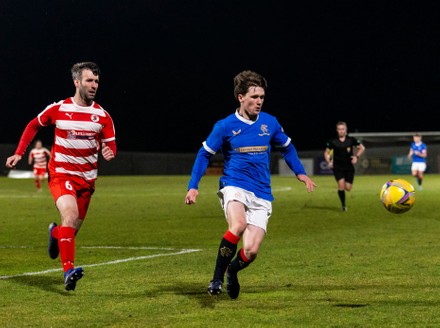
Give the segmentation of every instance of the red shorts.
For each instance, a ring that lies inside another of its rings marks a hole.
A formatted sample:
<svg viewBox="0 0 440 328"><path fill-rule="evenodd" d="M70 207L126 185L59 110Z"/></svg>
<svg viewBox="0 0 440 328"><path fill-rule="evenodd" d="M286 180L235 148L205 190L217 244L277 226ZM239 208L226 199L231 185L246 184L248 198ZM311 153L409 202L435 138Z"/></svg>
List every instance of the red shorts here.
<svg viewBox="0 0 440 328"><path fill-rule="evenodd" d="M79 214L79 219L83 220L85 218L89 205L92 196L94 192L95 188L94 182L88 182L83 179L79 177L71 176L64 176L49 177L49 188L51 192L53 198L56 203L58 198L64 195L71 195L76 197Z"/></svg>
<svg viewBox="0 0 440 328"><path fill-rule="evenodd" d="M46 172L46 168L34 168L33 170L33 174L36 176L42 176L40 175L44 176Z"/></svg>

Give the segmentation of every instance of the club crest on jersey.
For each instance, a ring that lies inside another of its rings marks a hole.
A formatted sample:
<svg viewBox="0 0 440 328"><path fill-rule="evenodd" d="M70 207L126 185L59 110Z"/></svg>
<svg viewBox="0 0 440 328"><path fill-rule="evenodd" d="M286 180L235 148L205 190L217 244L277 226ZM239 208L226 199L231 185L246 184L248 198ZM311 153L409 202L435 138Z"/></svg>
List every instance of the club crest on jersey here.
<svg viewBox="0 0 440 328"><path fill-rule="evenodd" d="M92 115L91 116L91 120L96 123L99 121L99 116L94 114Z"/></svg>
<svg viewBox="0 0 440 328"><path fill-rule="evenodd" d="M260 128L262 132L262 133L258 135L260 136L268 136L271 134L268 131L268 126L266 124L262 124Z"/></svg>

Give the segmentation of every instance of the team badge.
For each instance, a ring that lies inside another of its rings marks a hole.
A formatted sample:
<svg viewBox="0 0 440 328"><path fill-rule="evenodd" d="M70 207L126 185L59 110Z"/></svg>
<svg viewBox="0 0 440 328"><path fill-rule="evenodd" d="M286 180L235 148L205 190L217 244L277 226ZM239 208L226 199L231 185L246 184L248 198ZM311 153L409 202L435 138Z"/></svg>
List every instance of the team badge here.
<svg viewBox="0 0 440 328"><path fill-rule="evenodd" d="M96 123L99 121L99 116L97 115L93 115L95 114L91 115L91 120Z"/></svg>
<svg viewBox="0 0 440 328"><path fill-rule="evenodd" d="M268 126L266 124L262 124L260 128L262 132L262 133L258 135L261 136L270 135L270 133L268 131Z"/></svg>

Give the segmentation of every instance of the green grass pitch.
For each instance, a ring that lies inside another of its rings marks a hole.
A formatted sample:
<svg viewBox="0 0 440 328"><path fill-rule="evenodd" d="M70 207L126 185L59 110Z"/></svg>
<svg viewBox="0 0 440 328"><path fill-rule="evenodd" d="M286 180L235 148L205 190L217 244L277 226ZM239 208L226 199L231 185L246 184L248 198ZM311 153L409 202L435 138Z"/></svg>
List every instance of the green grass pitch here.
<svg viewBox="0 0 440 328"><path fill-rule="evenodd" d="M219 177L205 176L202 180L197 204L190 206L183 204L189 176L103 176L99 177L88 215L76 239L76 266L84 266L85 274L73 292L64 291L60 260L51 260L47 254L47 226L52 221L60 222L47 186L42 193L37 193L32 180L0 179L0 326L7 327L349 327L440 327L439 309L440 305L440 175L425 175L424 189L416 192L415 206L408 212L400 215L388 213L379 201L379 192L384 183L395 176L356 176L353 191L347 194L348 212L341 212L333 176L313 176L318 188L308 195L304 186L294 178L273 176L272 182L275 199L266 237L256 261L239 274L241 293L237 300L230 300L226 292L218 297L210 297L206 290L212 276L218 244L227 227L216 194ZM413 183L412 176L398 176Z"/></svg>

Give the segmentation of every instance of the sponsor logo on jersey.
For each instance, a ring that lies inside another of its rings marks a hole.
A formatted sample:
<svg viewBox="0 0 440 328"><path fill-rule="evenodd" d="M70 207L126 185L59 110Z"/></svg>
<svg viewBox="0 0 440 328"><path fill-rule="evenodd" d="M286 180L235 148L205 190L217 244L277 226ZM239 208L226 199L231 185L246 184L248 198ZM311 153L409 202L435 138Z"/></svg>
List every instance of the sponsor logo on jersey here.
<svg viewBox="0 0 440 328"><path fill-rule="evenodd" d="M247 147L241 147L233 149L237 152L242 153L258 153L267 151L268 147L269 146L251 146Z"/></svg>
<svg viewBox="0 0 440 328"><path fill-rule="evenodd" d="M96 133L92 132L79 131L72 130L68 132L67 139L78 139L87 140L91 140L95 138L95 134Z"/></svg>
<svg viewBox="0 0 440 328"><path fill-rule="evenodd" d="M233 135L235 136L241 133L241 129L237 131L237 132L233 130L232 131Z"/></svg>

